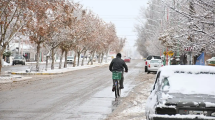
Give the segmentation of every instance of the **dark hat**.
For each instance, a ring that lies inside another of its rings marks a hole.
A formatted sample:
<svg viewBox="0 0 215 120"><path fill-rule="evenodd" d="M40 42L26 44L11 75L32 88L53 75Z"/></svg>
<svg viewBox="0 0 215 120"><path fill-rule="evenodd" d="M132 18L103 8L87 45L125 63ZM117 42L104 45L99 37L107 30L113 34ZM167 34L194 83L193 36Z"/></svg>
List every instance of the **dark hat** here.
<svg viewBox="0 0 215 120"><path fill-rule="evenodd" d="M117 53L116 57L120 57L121 59L121 53Z"/></svg>

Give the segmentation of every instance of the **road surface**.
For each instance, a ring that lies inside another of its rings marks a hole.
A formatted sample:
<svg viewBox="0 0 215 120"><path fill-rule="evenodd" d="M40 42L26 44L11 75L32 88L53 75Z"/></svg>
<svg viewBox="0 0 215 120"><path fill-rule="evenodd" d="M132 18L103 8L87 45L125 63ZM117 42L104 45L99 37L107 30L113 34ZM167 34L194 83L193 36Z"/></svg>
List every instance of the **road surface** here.
<svg viewBox="0 0 215 120"><path fill-rule="evenodd" d="M30 80L23 85L17 86L10 89L0 90L0 119L9 120L30 120L61 120L65 119L86 120L91 120L104 119L115 110L122 101L136 85L138 83L133 81L141 74L143 74L144 68L144 60L132 60L131 63L127 63L129 68L129 72L125 74L125 78L124 87L121 98L118 100L116 100L113 92L111 91L112 87L111 73L108 69L107 64L106 66L98 67L75 71L70 72L65 74L48 77L42 77L38 80Z"/></svg>

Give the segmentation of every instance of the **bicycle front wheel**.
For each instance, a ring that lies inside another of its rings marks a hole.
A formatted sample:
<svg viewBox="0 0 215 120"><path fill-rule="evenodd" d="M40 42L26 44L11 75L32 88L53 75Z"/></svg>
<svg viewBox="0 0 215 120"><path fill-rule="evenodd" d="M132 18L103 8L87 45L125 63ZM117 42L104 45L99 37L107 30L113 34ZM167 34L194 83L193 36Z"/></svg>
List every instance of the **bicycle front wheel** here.
<svg viewBox="0 0 215 120"><path fill-rule="evenodd" d="M117 93L119 98L121 94L120 83L120 82L121 81L117 80L118 82L116 83L118 83L117 87L118 85L117 89L118 87Z"/></svg>

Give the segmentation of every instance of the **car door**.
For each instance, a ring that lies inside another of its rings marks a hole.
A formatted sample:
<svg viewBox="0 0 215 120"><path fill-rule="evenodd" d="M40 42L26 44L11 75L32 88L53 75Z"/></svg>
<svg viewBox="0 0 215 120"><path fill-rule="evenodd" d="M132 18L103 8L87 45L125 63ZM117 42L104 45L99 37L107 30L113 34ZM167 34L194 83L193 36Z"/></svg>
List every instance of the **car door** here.
<svg viewBox="0 0 215 120"><path fill-rule="evenodd" d="M159 86L159 82L158 82L160 78L161 71L159 71L156 77L156 79L153 86L151 93L148 98L146 104L146 114L150 115L148 114L154 114L155 112L155 107L157 103L157 93Z"/></svg>

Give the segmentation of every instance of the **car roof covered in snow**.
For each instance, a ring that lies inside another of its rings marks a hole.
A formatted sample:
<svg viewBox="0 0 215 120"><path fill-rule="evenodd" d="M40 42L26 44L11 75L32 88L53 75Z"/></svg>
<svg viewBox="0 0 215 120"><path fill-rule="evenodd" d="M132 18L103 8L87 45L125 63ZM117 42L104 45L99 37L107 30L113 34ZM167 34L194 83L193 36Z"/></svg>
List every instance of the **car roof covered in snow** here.
<svg viewBox="0 0 215 120"><path fill-rule="evenodd" d="M166 66L159 69L161 72L160 76L161 80L165 78L167 78L169 82L170 86L170 88L169 92L177 93L190 94L210 94L215 95L215 88L213 87L215 83L215 67L211 66L190 65L189 65L174 65L170 66ZM205 89L200 89L203 88Z"/></svg>
<svg viewBox="0 0 215 120"><path fill-rule="evenodd" d="M196 74L215 74L215 67L211 66L207 66L195 65L172 65L168 66L165 66L160 68L158 71L162 71L162 73L160 74L170 76L171 74L176 73L181 73Z"/></svg>

